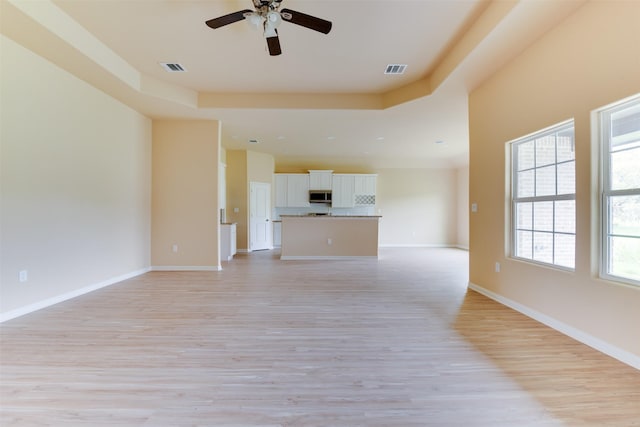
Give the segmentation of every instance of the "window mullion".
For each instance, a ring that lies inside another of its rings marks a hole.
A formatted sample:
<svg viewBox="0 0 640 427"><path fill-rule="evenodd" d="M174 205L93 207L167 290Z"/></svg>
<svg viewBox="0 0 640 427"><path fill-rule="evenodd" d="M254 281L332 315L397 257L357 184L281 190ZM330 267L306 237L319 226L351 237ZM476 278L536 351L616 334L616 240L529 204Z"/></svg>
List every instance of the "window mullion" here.
<svg viewBox="0 0 640 427"><path fill-rule="evenodd" d="M604 194L609 197L624 196L633 196L640 195L640 188L630 188L632 189L628 189L612 190L604 191Z"/></svg>
<svg viewBox="0 0 640 427"><path fill-rule="evenodd" d="M575 201L575 190L569 194L558 194L561 188L565 188L572 183L568 180L575 179L575 159L574 150L562 144L574 141L573 121L518 139L511 143L512 167L512 201L511 254L515 257L535 262L573 269L575 264L575 230L558 232L560 224L566 227L564 220L575 222L575 203L557 203L564 201ZM573 247L569 240L559 235L573 236ZM570 164L561 169L558 164ZM524 209L527 204L531 209ZM523 174L522 167L527 169Z"/></svg>
<svg viewBox="0 0 640 427"><path fill-rule="evenodd" d="M553 220L551 230L552 228L552 261L555 265L556 261L556 252L555 254L556 244L555 246L556 240L555 220L556 218L555 214L556 204L554 200L552 203L552 216Z"/></svg>
<svg viewBox="0 0 640 427"><path fill-rule="evenodd" d="M537 202L554 201L575 200L575 192L570 194L555 195L549 196L527 197L520 198L513 200L518 203Z"/></svg>

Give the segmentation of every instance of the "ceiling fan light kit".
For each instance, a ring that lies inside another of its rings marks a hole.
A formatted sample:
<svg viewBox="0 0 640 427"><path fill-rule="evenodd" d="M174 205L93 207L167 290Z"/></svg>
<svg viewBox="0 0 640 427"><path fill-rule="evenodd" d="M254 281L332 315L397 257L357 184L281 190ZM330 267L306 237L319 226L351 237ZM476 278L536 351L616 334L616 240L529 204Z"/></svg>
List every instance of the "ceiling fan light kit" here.
<svg viewBox="0 0 640 427"><path fill-rule="evenodd" d="M280 14L276 11L269 11L267 15L267 20L271 23L276 27L279 26L282 21L282 18Z"/></svg>
<svg viewBox="0 0 640 427"><path fill-rule="evenodd" d="M245 14L244 13L245 18L249 24L251 26L256 28L256 29L260 28L263 24L263 20L261 16L258 13L254 12L250 12Z"/></svg>
<svg viewBox="0 0 640 427"><path fill-rule="evenodd" d="M330 32L332 26L332 22L289 9L284 9L280 10L280 5L283 0L253 0L255 11L247 9L235 12L215 18L206 21L206 25L213 29L217 29L230 24L246 19L249 24L258 28L262 27L270 55L275 56L281 54L281 51L277 29L283 20L294 24L326 34Z"/></svg>

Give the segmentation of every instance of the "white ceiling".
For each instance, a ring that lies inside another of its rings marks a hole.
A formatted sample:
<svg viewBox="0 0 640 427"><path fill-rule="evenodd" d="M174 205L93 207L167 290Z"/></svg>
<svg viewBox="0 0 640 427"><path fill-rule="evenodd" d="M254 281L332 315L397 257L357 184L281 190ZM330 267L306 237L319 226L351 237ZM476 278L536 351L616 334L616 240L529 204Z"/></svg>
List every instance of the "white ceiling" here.
<svg viewBox="0 0 640 427"><path fill-rule="evenodd" d="M283 54L269 57L263 35L242 21L214 30L204 25L206 20L242 9L253 9L251 0L42 0L38 2L2 0L1 32L152 118L214 118L222 121L222 143L226 149L246 149L274 154L277 166L312 164L365 168L406 167L448 167L466 164L468 156L467 93L481 81L576 8L582 1L551 2L538 0L508 1L458 0L284 0L281 6L332 21L332 31L326 35L284 21L278 30ZM382 74L387 64L408 64L406 74L399 76ZM166 73L159 62L178 62L187 69L187 73ZM259 144L248 144L249 139L259 140Z"/></svg>

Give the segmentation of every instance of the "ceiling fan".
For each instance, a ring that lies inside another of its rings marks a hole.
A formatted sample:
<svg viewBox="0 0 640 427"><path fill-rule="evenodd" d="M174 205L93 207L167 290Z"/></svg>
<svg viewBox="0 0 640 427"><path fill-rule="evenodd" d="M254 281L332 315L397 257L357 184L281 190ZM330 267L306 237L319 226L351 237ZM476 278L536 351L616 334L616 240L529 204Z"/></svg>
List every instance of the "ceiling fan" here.
<svg viewBox="0 0 640 427"><path fill-rule="evenodd" d="M262 27L270 55L275 56L282 53L278 36L277 29L281 22L285 21L311 29L325 34L329 33L332 27L332 22L289 9L284 9L280 10L282 0L253 0L255 10L246 9L235 12L206 21L206 25L211 28L216 29L245 19L257 27Z"/></svg>

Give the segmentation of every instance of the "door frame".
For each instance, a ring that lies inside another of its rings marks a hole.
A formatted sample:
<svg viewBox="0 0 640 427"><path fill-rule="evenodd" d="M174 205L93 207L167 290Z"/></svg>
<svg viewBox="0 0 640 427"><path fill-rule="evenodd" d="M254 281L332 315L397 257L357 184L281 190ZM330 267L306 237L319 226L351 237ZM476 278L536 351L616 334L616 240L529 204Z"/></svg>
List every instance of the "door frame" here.
<svg viewBox="0 0 640 427"><path fill-rule="evenodd" d="M249 221L248 234L249 246L248 251L273 249L273 233L271 217L271 184L269 183L250 181L249 198ZM258 202L256 190L261 187L267 189L268 195L266 199L264 208L266 213L266 220L267 224L266 243L265 247L261 247L257 248L254 242L254 226L256 225L255 214Z"/></svg>

